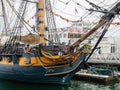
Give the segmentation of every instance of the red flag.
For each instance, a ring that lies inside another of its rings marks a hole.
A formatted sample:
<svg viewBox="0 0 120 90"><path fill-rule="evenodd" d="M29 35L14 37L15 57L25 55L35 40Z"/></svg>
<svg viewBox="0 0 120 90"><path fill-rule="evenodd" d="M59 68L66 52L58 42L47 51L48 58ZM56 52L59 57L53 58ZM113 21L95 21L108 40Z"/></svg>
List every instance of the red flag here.
<svg viewBox="0 0 120 90"><path fill-rule="evenodd" d="M75 30L71 29L68 31L72 32Z"/></svg>

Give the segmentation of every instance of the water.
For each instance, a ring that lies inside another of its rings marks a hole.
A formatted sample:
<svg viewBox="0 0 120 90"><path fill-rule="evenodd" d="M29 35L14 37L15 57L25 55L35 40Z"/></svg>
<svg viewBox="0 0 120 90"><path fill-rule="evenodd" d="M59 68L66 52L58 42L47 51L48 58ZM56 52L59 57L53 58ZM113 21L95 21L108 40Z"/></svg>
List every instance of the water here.
<svg viewBox="0 0 120 90"><path fill-rule="evenodd" d="M97 83L93 83L84 81L80 81L72 80L70 85L64 85L66 86L62 85L47 85L35 84L31 84L21 83L8 81L4 80L0 80L0 90L120 90L120 83L113 83L106 85Z"/></svg>

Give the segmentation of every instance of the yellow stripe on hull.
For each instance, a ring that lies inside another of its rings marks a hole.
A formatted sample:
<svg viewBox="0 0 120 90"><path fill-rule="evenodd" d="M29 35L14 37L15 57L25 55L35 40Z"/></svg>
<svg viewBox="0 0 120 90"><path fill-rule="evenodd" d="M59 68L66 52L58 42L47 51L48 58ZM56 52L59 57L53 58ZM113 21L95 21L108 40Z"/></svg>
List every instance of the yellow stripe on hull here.
<svg viewBox="0 0 120 90"><path fill-rule="evenodd" d="M18 60L18 65L21 66L43 66L49 68L53 68L62 67L70 65L70 63L74 63L78 58L81 53L81 51L68 55L66 56L68 57L62 56L57 56L59 55L53 56L51 57L50 55L46 56L36 57L32 57L30 58L30 62L31 63L27 64L26 63L27 58L25 57L19 57ZM13 61L9 62L7 62L8 58L9 57L5 57L1 59L3 60L0 61L0 64L6 64L13 65Z"/></svg>
<svg viewBox="0 0 120 90"><path fill-rule="evenodd" d="M0 61L0 64L4 64L13 65L13 62L8 62L9 57L5 57L1 59L3 60Z"/></svg>

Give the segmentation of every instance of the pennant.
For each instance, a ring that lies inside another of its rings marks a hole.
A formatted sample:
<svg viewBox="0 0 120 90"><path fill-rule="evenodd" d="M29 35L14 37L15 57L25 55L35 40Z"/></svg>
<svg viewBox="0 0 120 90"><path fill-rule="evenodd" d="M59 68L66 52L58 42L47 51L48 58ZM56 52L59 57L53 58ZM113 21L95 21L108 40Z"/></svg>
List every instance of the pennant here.
<svg viewBox="0 0 120 90"><path fill-rule="evenodd" d="M78 11L75 7L75 13L79 14L78 13Z"/></svg>
<svg viewBox="0 0 120 90"><path fill-rule="evenodd" d="M75 30L71 29L68 31L72 32Z"/></svg>
<svg viewBox="0 0 120 90"><path fill-rule="evenodd" d="M55 16L59 16L61 15L57 14L54 13Z"/></svg>
<svg viewBox="0 0 120 90"><path fill-rule="evenodd" d="M120 25L120 22L114 22L110 24L115 25L117 25L115 26Z"/></svg>

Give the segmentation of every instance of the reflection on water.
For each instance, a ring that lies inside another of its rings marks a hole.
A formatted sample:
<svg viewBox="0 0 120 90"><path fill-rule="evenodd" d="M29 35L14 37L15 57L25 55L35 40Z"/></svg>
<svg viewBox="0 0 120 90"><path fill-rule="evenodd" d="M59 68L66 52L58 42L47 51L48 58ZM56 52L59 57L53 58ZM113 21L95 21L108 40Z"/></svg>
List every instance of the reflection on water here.
<svg viewBox="0 0 120 90"><path fill-rule="evenodd" d="M105 85L101 83L97 83L82 81L73 81L72 80L71 85L68 90L120 90L120 83L114 83L116 82L109 84Z"/></svg>
<svg viewBox="0 0 120 90"><path fill-rule="evenodd" d="M100 84L98 83L94 83L83 81L78 81L72 80L70 85L50 85L46 84L48 85L35 84L31 84L21 83L8 81L4 80L0 80L0 90L120 90L120 83L114 83L107 85Z"/></svg>
<svg viewBox="0 0 120 90"><path fill-rule="evenodd" d="M0 80L0 90L68 90L68 86L66 85L67 86L59 85L52 85L48 84L50 85L46 84L48 85L42 84L43 85L39 84L35 84L29 83L25 84L27 83L13 82L5 80Z"/></svg>

